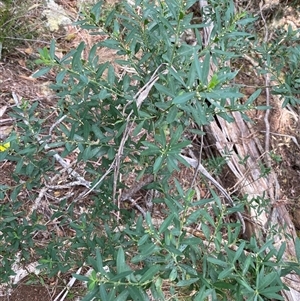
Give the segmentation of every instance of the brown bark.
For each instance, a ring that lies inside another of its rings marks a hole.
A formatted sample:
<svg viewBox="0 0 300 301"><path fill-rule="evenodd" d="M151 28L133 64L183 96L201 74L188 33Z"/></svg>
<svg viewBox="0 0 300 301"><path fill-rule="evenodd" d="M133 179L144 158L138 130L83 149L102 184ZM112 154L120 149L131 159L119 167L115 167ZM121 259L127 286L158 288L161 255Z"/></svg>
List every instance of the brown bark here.
<svg viewBox="0 0 300 301"><path fill-rule="evenodd" d="M296 231L284 203L281 199L279 183L276 175L272 169L266 177L262 177L259 162L263 163L269 154L266 154L257 138L255 133L243 119L239 112L230 113L234 119L234 122L229 123L217 116L214 121L209 124L206 129L210 144L214 144L217 150L222 156L226 157L228 167L236 179L236 183L235 187L240 195L247 195L247 198L250 203L247 209L246 230L247 237L255 236L259 243L263 243L267 236L273 235L277 251L284 242L287 246L283 256L283 261L296 261L295 245ZM290 289L290 291L282 291L285 300L292 301L300 300L300 276L291 273L281 279ZM203 33L204 45L208 45L211 31L213 27L212 21L209 26L204 28ZM253 198L264 200L269 199L268 203L257 203L256 205L250 204ZM205 14L205 7L208 5L206 0L199 0L200 8ZM216 66L211 63L211 69L210 76L214 73ZM247 160L241 164L241 158L247 158ZM232 155L228 159L228 152ZM264 210L261 210L260 206L264 206Z"/></svg>

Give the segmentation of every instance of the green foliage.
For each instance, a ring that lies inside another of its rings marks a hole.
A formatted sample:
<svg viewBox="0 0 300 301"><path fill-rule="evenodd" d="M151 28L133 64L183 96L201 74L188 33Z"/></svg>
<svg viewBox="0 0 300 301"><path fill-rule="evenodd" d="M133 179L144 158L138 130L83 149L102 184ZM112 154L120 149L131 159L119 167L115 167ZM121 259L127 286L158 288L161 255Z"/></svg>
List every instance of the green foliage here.
<svg viewBox="0 0 300 301"><path fill-rule="evenodd" d="M255 49L261 58L259 62L261 68L256 68L263 74L269 72L272 76L270 79L280 83L276 86L272 88L272 94L279 95L283 100L283 108L289 104L293 106L298 105L300 101L299 97L300 93L299 85L300 81L300 72L298 67L300 56L299 35L299 31L293 31L290 25L287 31L283 32L279 30L276 34L276 38L269 44L265 44Z"/></svg>
<svg viewBox="0 0 300 301"><path fill-rule="evenodd" d="M78 279L87 283L88 294L82 300L148 300L150 291L154 300L267 300L272 299L283 300L279 292L285 288L280 278L286 272L297 268L295 264L284 263L282 257L285 245L278 252L273 246L272 236L261 246L253 238L248 242L239 238L241 224L231 222L230 215L244 207L240 199L234 208L226 208L213 190L211 199L196 199L195 191L181 186L174 176L181 164L188 164L179 154L191 144L189 133L202 135L201 127L209 124L217 115L231 123L233 111L245 112L254 107L261 90L256 91L244 103L238 86L233 84L238 72L229 66L229 60L241 58L257 37L245 29L255 20L246 14L236 14L232 1L214 1L208 15L215 24L209 45L203 47L200 31L206 24L192 24L192 14L185 13L195 1L168 0L158 3L146 0L136 2L136 8L124 1L108 12L100 2L84 14L84 19L76 23L94 35L108 35L108 39L97 43L90 49L83 43L62 58L55 56L55 40L49 48L39 49L41 69L34 74L38 78L53 69L58 72L52 88L59 98L57 105L59 115L52 133L56 138L52 142L49 130L44 127L47 116L36 116L37 103L22 103L15 107L13 115L18 121L19 132L10 135L11 149L0 153L0 159L16 162L12 187L1 187L2 195L10 194L11 203L1 205L1 255L4 259L0 271L6 281L11 272L10 264L13 259L11 254L20 251L25 259L28 248L34 248L39 257L40 267L49 277L85 263L93 269L90 276L73 275ZM53 156L57 147L63 148L61 156L66 157L76 149L78 153L77 163L85 167L85 177L91 180L96 193L90 197L88 209L79 216L74 213L75 202L68 203L66 199L52 206L54 213L49 218L57 221L57 226L70 228L75 235L67 238L52 234L46 247L38 246L33 239L33 235L44 229L37 212L26 218L18 195L24 186L31 192L30 201L36 200L39 190L55 172ZM144 220L133 211L117 208L114 196L116 189L125 185L116 181L113 172L107 173L104 180L98 181L116 164L116 158L120 159L118 172L127 176L133 169L138 170L137 180L144 175L155 175L151 187L161 194L153 200L155 205L162 205L164 218L157 226L148 211ZM294 68L298 53L297 48L273 50L256 46L256 50L262 57L261 72L274 71L274 76L282 73L271 64L274 57L281 59L291 52L290 68ZM283 83L290 90L285 95L289 104L297 91L297 70ZM96 52L102 47L117 51L116 64L101 61ZM181 40L184 30L194 30L198 43L193 47ZM188 228L198 224L205 238L188 236ZM217 65L210 77L211 60ZM217 170L224 162L211 162ZM128 71L121 77L116 67ZM261 165L263 176L270 171ZM121 219L115 219L113 212L118 212ZM228 234L226 241L222 238L223 232ZM297 37L290 32L288 36Z"/></svg>

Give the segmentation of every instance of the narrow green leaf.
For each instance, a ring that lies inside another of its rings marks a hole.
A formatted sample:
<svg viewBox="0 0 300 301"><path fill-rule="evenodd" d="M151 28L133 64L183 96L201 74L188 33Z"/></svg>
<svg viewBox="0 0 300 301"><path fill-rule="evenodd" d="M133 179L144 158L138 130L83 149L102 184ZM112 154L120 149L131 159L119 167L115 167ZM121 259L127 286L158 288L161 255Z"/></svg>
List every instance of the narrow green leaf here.
<svg viewBox="0 0 300 301"><path fill-rule="evenodd" d="M32 77L37 78L42 76L50 71L52 67L47 67L40 69L32 75Z"/></svg>
<svg viewBox="0 0 300 301"><path fill-rule="evenodd" d="M142 246L148 239L149 238L149 234L146 234L142 236L139 240L137 244L138 246Z"/></svg>
<svg viewBox="0 0 300 301"><path fill-rule="evenodd" d="M119 281L126 278L128 276L134 272L130 270L128 270L120 273L119 273L116 275L110 278L110 281L115 282Z"/></svg>
<svg viewBox="0 0 300 301"><path fill-rule="evenodd" d="M82 275L76 274L72 274L72 278L73 277L79 280L79 281L83 281L88 282L90 280L89 277Z"/></svg>
<svg viewBox="0 0 300 301"><path fill-rule="evenodd" d="M103 267L103 263L101 254L99 248L96 248L96 263L98 271L96 272L99 272L104 275L106 275L107 274Z"/></svg>
<svg viewBox="0 0 300 301"><path fill-rule="evenodd" d="M103 1L101 1L97 2L91 9L91 13L94 15L95 19L95 22L98 23L100 19L102 10L101 10L103 6Z"/></svg>
<svg viewBox="0 0 300 301"><path fill-rule="evenodd" d="M298 263L300 263L300 241L299 237L296 237L295 242L295 247L296 255Z"/></svg>
<svg viewBox="0 0 300 301"><path fill-rule="evenodd" d="M243 241L238 248L234 257L233 262L234 264L235 262L235 261L239 259L245 247L245 241Z"/></svg>
<svg viewBox="0 0 300 301"><path fill-rule="evenodd" d="M254 292L254 289L252 288L251 287L245 280L238 278L236 278L236 281L249 292L252 293Z"/></svg>
<svg viewBox="0 0 300 301"><path fill-rule="evenodd" d="M125 256L124 251L122 247L121 246L118 250L117 257L117 263L116 261L117 267L117 271L119 274L127 270L125 260Z"/></svg>
<svg viewBox="0 0 300 301"><path fill-rule="evenodd" d="M129 291L126 289L124 290L113 300L118 301L126 301L129 294Z"/></svg>
<svg viewBox="0 0 300 301"><path fill-rule="evenodd" d="M221 280L227 278L229 276L233 276L233 273L234 267L230 267L230 268L224 270L218 275L218 279Z"/></svg>
<svg viewBox="0 0 300 301"><path fill-rule="evenodd" d="M202 65L201 75L199 77L202 83L202 84L207 85L208 81L208 76L210 68L210 62L211 58L210 57L210 53L208 52L205 56L204 60L203 61L203 67ZM195 56L195 59L198 59L198 56Z"/></svg>
<svg viewBox="0 0 300 301"><path fill-rule="evenodd" d="M179 83L184 87L186 87L186 85L182 78L181 78L179 73L174 70L173 68L169 68L169 72L178 82Z"/></svg>
<svg viewBox="0 0 300 301"><path fill-rule="evenodd" d="M142 253L132 258L131 261L133 263L137 263L142 261L148 258L150 257L148 256L155 254L155 253L160 251L160 247L153 245L149 244L145 245L147 244L143 245L144 249L143 248Z"/></svg>
<svg viewBox="0 0 300 301"><path fill-rule="evenodd" d="M56 59L55 58L55 41L56 40L52 39L50 45L49 55L52 60Z"/></svg>
<svg viewBox="0 0 300 301"><path fill-rule="evenodd" d="M267 110L273 108L270 106L256 106L255 109L260 110Z"/></svg>
<svg viewBox="0 0 300 301"><path fill-rule="evenodd" d="M160 268L158 265L153 265L155 266L152 266L147 270L146 271L144 275L143 275L139 281L140 284L143 285L145 281L146 282L151 279L159 272Z"/></svg>
<svg viewBox="0 0 300 301"><path fill-rule="evenodd" d="M244 105L247 106L247 105L251 105L257 98L261 93L261 91L263 90L259 89L255 91L248 99Z"/></svg>
<svg viewBox="0 0 300 301"><path fill-rule="evenodd" d="M241 98L245 95L237 91L231 91L228 89L217 89L219 90L214 90L210 92L201 92L200 95L202 98L215 99L236 98Z"/></svg>
<svg viewBox="0 0 300 301"><path fill-rule="evenodd" d="M98 292L98 288L95 288L95 289L88 293L85 297L80 300L83 301L89 301L94 300L94 299L96 296Z"/></svg>
<svg viewBox="0 0 300 301"><path fill-rule="evenodd" d="M176 286L182 287L184 286L188 286L198 281L200 279L198 278L193 278L186 280L182 280L177 283Z"/></svg>
<svg viewBox="0 0 300 301"><path fill-rule="evenodd" d="M158 157L157 157L153 165L153 173L157 173L161 167L163 162L164 157L161 155Z"/></svg>
<svg viewBox="0 0 300 301"><path fill-rule="evenodd" d="M166 162L168 170L172 173L175 170L179 171L180 170L178 166L178 161L176 157L176 155L168 155L166 159Z"/></svg>
<svg viewBox="0 0 300 301"><path fill-rule="evenodd" d="M99 292L100 294L101 300L108 300L108 297L106 289L106 284L101 284L99 288Z"/></svg>
<svg viewBox="0 0 300 301"><path fill-rule="evenodd" d="M259 290L261 290L267 287L277 279L279 278L279 276L276 272L272 272L266 275L263 274L260 278Z"/></svg>
<svg viewBox="0 0 300 301"><path fill-rule="evenodd" d="M178 108L176 106L172 106L167 114L166 120L168 124L169 124L173 123L176 119L178 112Z"/></svg>
<svg viewBox="0 0 300 301"><path fill-rule="evenodd" d="M273 300L286 300L283 297L275 292L266 292L262 291L264 292L259 292L270 300L272 299ZM282 288L283 287L278 287L278 290L276 291L280 291ZM275 288L277 288L276 286Z"/></svg>
<svg viewBox="0 0 300 301"><path fill-rule="evenodd" d="M115 73L114 69L112 65L109 65L108 68L108 73L107 80L110 85L113 85L115 81Z"/></svg>
<svg viewBox="0 0 300 301"><path fill-rule="evenodd" d="M215 287L223 289L232 290L232 291L235 290L235 286L229 283L224 281L219 281L221 282L215 282L214 285Z"/></svg>
<svg viewBox="0 0 300 301"><path fill-rule="evenodd" d="M174 214L170 214L163 222L160 227L159 229L159 233L161 234L165 232L165 231L169 226L172 222L174 218Z"/></svg>
<svg viewBox="0 0 300 301"><path fill-rule="evenodd" d="M85 43L83 42L81 42L77 48L75 53L74 54L72 61L72 68L76 71L82 71L82 64L81 60L82 52L85 47Z"/></svg>
<svg viewBox="0 0 300 301"><path fill-rule="evenodd" d="M251 256L247 256L246 260L243 264L242 276L243 275L244 275L248 272L250 265L252 261L253 260Z"/></svg>
<svg viewBox="0 0 300 301"><path fill-rule="evenodd" d="M98 46L96 43L91 49L89 53L88 58L89 63L93 66L95 64L96 66L97 61L96 57L97 58L96 52L98 48Z"/></svg>
<svg viewBox="0 0 300 301"><path fill-rule="evenodd" d="M173 98L175 97L175 96L169 88L165 87L165 86L158 83L155 83L154 87L162 94L164 94Z"/></svg>
<svg viewBox="0 0 300 301"><path fill-rule="evenodd" d="M128 286L128 288L127 288L130 294L131 298L130 300L132 299L134 301L149 301L149 299L142 290L141 288L136 287L132 286Z"/></svg>
<svg viewBox="0 0 300 301"><path fill-rule="evenodd" d="M208 261L212 263L225 268L228 267L228 264L225 262L218 259L212 257L208 257L207 260Z"/></svg>
<svg viewBox="0 0 300 301"><path fill-rule="evenodd" d="M56 82L58 83L62 83L62 82L65 77L67 73L67 70L62 70L64 71L59 72L56 77Z"/></svg>
<svg viewBox="0 0 300 301"><path fill-rule="evenodd" d="M174 281L177 277L178 273L177 270L178 269L174 267L171 271L168 278L170 281Z"/></svg>
<svg viewBox="0 0 300 301"><path fill-rule="evenodd" d="M138 136L136 135L140 134L145 122L145 120L144 120L140 122L139 122L133 132L133 136Z"/></svg>
<svg viewBox="0 0 300 301"><path fill-rule="evenodd" d="M116 297L116 287L114 287L110 289L108 296L107 301L115 301Z"/></svg>
<svg viewBox="0 0 300 301"><path fill-rule="evenodd" d="M195 96L195 92L186 92L188 93L184 93L175 97L172 102L174 104L184 104L190 100Z"/></svg>
<svg viewBox="0 0 300 301"><path fill-rule="evenodd" d="M96 73L96 79L99 79L102 75L104 71L108 68L109 64L107 61L106 63L102 64L100 64L98 69ZM102 97L101 99L103 99Z"/></svg>

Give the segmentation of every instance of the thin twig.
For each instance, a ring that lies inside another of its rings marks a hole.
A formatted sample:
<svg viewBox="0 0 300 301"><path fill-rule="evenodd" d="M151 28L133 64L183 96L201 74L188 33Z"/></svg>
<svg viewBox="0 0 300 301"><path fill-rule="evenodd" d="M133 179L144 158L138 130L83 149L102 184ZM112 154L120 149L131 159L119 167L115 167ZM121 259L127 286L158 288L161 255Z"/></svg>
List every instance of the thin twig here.
<svg viewBox="0 0 300 301"><path fill-rule="evenodd" d="M199 163L197 164L200 164L202 160L202 155L204 140L203 142L204 136L205 135L201 135L200 149L199 154L198 161ZM192 182L191 187L193 187L199 171L199 168L197 167L194 174ZM201 126L201 131L203 131L203 126Z"/></svg>
<svg viewBox="0 0 300 301"><path fill-rule="evenodd" d="M299 150L300 148L300 146L295 136L285 134L281 134L272 132L269 132L270 134L278 136L291 138L291 140L295 143L298 148ZM260 131L264 133L266 132L264 131Z"/></svg>
<svg viewBox="0 0 300 301"><path fill-rule="evenodd" d="M134 125L134 122L136 118L136 116L133 117L133 120L130 120L131 116L134 112L133 108L128 115L126 119L126 127L119 147L118 152L115 158L114 173L113 201L115 202L117 189L117 184L119 175L121 160L123 153L125 144ZM136 102L137 109L139 109L144 100L146 99L151 89L155 83L159 78L159 77L160 76L156 75L158 71L161 67L165 66L165 64L161 64L155 71L152 75L149 81L138 91L134 97L134 101ZM125 115L125 111L128 105L132 103L133 101L131 102L130 102L124 107L123 111L123 115ZM166 74L169 70L165 70L161 73ZM119 204L120 200L120 199L118 201L118 206L121 205Z"/></svg>
<svg viewBox="0 0 300 301"><path fill-rule="evenodd" d="M56 152L53 156L57 162L59 162L61 166L65 168L71 176L78 180L80 183L80 185L87 187L85 188L90 188L91 184L92 183L86 180L78 173L71 168L70 169L70 165L58 154ZM40 145L44 145L43 144L45 145L43 146L46 151L50 149L50 146L39 136L32 132L32 133L37 140ZM19 99L16 93L12 92L12 95L15 102L18 107L19 104ZM29 122L25 119L24 118L24 123L28 126L30 126ZM24 114L21 113L21 115L25 118Z"/></svg>
<svg viewBox="0 0 300 301"><path fill-rule="evenodd" d="M271 165L270 146L270 124L269 120L270 110L269 105L270 107L270 87L269 89L270 81L270 75L268 71L265 75L266 98L266 103L267 109L265 113L264 120L266 132L265 130L265 151L266 157L265 155L266 166L271 169L272 163ZM273 172L272 174L271 172L268 177L269 185L269 196L273 204L277 199L278 198L277 193L277 189L274 190L274 185L275 181ZM262 3L260 3L260 12L262 19L264 23L265 30L264 43L267 44L269 36L268 27L262 11Z"/></svg>
<svg viewBox="0 0 300 301"><path fill-rule="evenodd" d="M222 187L223 186L216 181L205 168L198 160L190 158L186 156L182 155L180 155L183 159L193 167L195 168L210 181L211 181L216 188L221 192L233 208L235 205L232 199L225 189ZM241 223L242 227L243 233L245 233L246 228L243 216L242 215L240 212L237 212L237 215Z"/></svg>

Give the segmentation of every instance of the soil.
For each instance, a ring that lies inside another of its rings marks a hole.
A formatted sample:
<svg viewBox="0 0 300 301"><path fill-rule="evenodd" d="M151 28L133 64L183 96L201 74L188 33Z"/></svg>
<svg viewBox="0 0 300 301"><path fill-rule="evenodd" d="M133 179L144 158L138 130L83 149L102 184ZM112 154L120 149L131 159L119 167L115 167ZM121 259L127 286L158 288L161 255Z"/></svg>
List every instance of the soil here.
<svg viewBox="0 0 300 301"><path fill-rule="evenodd" d="M0 301L8 301L6 300L15 301L49 301L53 300L49 292L45 287L46 286L38 285L28 285L22 284L18 286L8 298L6 297L0 297Z"/></svg>
<svg viewBox="0 0 300 301"><path fill-rule="evenodd" d="M271 112L270 120L271 132L271 146L273 153L277 156L278 162L273 161L273 167L279 179L283 199L288 206L296 228L300 231L300 186L298 182L300 174L300 148L297 144L300 140L300 129L299 118L294 118L289 111L282 111L277 98L271 98L271 105L275 108ZM43 111L54 112L56 97L48 87L49 83L55 80L55 73L50 74L45 77L34 79L30 76L34 73L34 61L37 57L36 49L46 46L38 41L32 43L24 41L18 46L18 50L12 53L6 53L0 62L0 107L14 105L13 93L19 97L31 102L38 101ZM24 280L15 287L10 296L0 297L0 301L32 301L36 300L51 301L61 290L62 285L53 289L54 280L44 279L45 284L27 284ZM79 44L84 39L87 45L91 45L96 42L85 31L70 27L63 33L52 34L59 42L59 49L63 49L61 55ZM246 62L249 68L245 71L241 71L238 78L239 83L264 86L264 80L249 70L253 70L250 63ZM264 111L251 111L250 116L255 123L253 128L263 143L265 134ZM12 185L11 175L14 168L11 162L1 163L1 172L0 185ZM55 2L61 4L73 14L77 7L74 0ZM183 186L186 181L190 182L193 178L189 178L191 174L187 169L182 169L177 178L181 179ZM102 60L113 61L116 53L103 51ZM262 94L258 99L258 103L264 104L266 95ZM244 90L246 97L251 95L254 91L249 88ZM85 288L79 287L74 289L74 295ZM206 192L200 188L199 192L202 198ZM48 40L49 36L45 33L43 40ZM77 300L70 296L67 300ZM56 113L50 113L49 120L51 120L51 115ZM0 134L4 128L0 127ZM80 194L80 190L74 193Z"/></svg>

